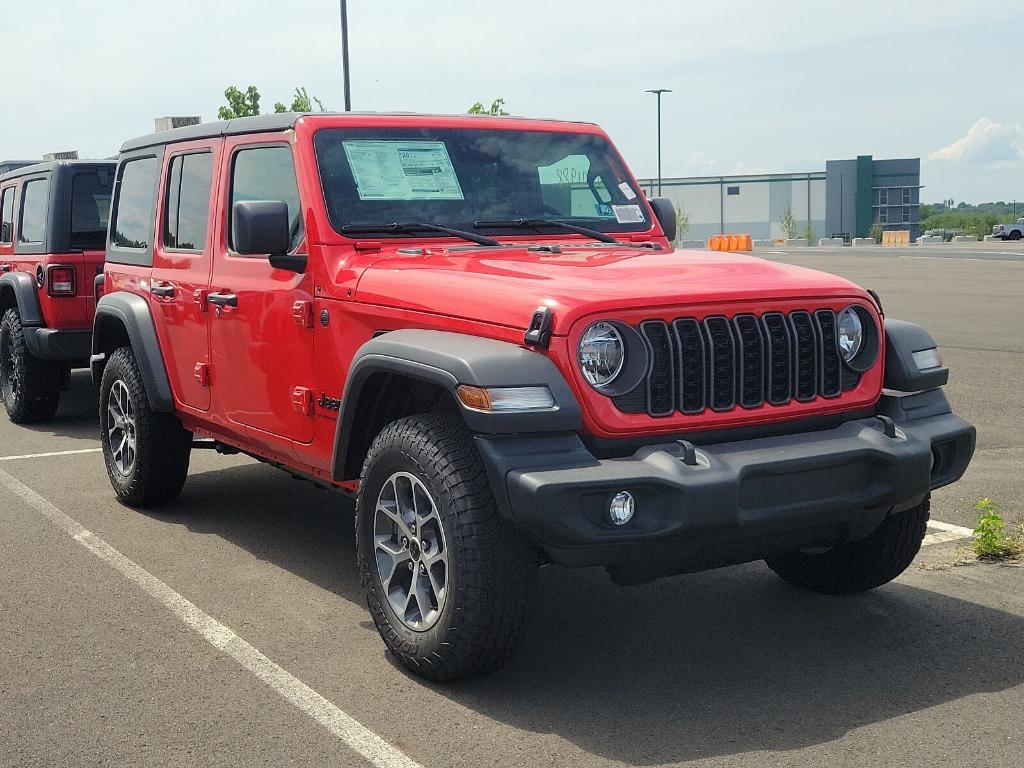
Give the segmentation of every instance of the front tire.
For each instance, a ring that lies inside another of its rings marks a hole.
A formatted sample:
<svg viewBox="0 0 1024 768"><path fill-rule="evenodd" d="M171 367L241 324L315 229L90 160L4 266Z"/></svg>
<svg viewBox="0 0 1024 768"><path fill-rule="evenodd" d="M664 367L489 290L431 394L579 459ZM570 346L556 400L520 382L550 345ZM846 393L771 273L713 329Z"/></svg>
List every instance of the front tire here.
<svg viewBox="0 0 1024 768"><path fill-rule="evenodd" d="M412 672L441 683L477 675L499 666L514 652L537 579L538 559L535 549L500 517L485 472L470 434L456 415L426 414L399 419L385 427L375 440L365 461L357 503L356 538L359 567L373 621L390 652Z"/></svg>
<svg viewBox="0 0 1024 768"><path fill-rule="evenodd" d="M879 528L867 538L837 547L820 554L793 553L765 560L769 567L784 580L794 585L824 594L852 594L868 591L890 582L906 570L918 553L926 531L930 503L928 497L919 506L887 517Z"/></svg>
<svg viewBox="0 0 1024 768"><path fill-rule="evenodd" d="M122 347L112 353L105 367L101 381L99 405L100 435L104 459L109 479L120 500L131 507L142 508L160 505L174 500L179 496L188 472L192 439L191 433L184 429L175 414L155 412L151 409L134 353L129 347Z"/></svg>
<svg viewBox="0 0 1024 768"><path fill-rule="evenodd" d="M0 393L11 422L19 424L28 424L53 419L59 406L60 392L64 377L64 369L61 364L37 358L29 350L25 342L24 330L17 309L7 309L0 321Z"/></svg>

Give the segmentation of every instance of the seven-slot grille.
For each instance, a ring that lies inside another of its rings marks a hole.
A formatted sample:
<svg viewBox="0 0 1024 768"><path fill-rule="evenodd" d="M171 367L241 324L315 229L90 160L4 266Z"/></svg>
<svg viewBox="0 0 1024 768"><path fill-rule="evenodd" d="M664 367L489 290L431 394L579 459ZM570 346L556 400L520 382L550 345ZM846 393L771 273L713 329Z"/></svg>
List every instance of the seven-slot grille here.
<svg viewBox="0 0 1024 768"><path fill-rule="evenodd" d="M613 400L623 412L667 416L677 411L687 414L699 414L707 409L724 412L735 407L752 408L766 404L781 405L794 400L805 402L821 397L832 398L855 386L859 377L843 369L838 345L836 315L832 310L820 309L813 312L799 310L788 313L738 314L732 317L680 318L671 322L646 320L638 327L651 355L648 375L636 389Z"/></svg>

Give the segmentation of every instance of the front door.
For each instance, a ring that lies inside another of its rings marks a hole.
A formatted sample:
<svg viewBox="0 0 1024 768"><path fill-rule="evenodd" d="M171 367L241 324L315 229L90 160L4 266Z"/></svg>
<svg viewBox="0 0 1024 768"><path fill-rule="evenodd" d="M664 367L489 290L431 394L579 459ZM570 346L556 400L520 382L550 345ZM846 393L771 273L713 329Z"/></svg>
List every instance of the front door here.
<svg viewBox="0 0 1024 768"><path fill-rule="evenodd" d="M210 203L214 199L212 186L219 159L220 141L214 143L183 145L170 155L165 163L150 289L153 318L161 340L172 388L184 406L206 412L211 406L209 341L209 314L205 299L212 267L213 217Z"/></svg>
<svg viewBox="0 0 1024 768"><path fill-rule="evenodd" d="M278 142L265 136L227 140L227 187L221 193L224 215L219 219L225 236L218 237L210 291L212 368L219 409L230 428L246 427L248 435L258 440L265 434L267 445L274 446L276 437L303 443L313 442L315 421L312 417L313 347L312 315L313 279L309 271L303 275L272 268L265 256L243 256L232 250L232 209L234 202L249 200L285 201L292 224L292 251L305 249L302 213L296 181L291 145L282 138Z"/></svg>

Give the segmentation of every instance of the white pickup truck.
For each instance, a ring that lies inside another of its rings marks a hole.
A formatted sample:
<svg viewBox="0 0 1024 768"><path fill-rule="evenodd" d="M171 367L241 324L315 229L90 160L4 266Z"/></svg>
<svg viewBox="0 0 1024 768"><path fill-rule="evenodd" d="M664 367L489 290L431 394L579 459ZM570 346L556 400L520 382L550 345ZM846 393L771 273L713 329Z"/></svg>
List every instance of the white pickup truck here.
<svg viewBox="0 0 1024 768"><path fill-rule="evenodd" d="M1019 218L1015 224L997 224L993 226L992 235L997 238L1004 240L1012 240L1016 241L1021 240L1024 235L1024 218Z"/></svg>

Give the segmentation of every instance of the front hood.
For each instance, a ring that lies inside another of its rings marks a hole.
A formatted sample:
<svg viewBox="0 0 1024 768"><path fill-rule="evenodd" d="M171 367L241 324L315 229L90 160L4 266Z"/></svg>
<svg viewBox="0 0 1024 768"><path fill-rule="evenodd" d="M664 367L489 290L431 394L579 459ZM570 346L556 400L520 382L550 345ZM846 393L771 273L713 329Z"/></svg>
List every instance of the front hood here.
<svg viewBox="0 0 1024 768"><path fill-rule="evenodd" d="M357 285L356 301L469 319L525 329L537 307L548 306L554 314L555 334L564 334L578 318L596 312L742 301L752 310L767 300L867 296L866 292L853 283L830 274L740 254L684 250L655 251L646 249L573 246L562 245L560 254L522 248L484 249L433 248L416 255L393 252L366 269Z"/></svg>

